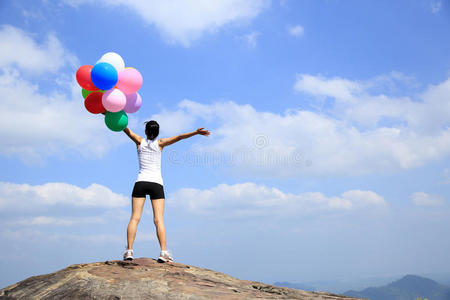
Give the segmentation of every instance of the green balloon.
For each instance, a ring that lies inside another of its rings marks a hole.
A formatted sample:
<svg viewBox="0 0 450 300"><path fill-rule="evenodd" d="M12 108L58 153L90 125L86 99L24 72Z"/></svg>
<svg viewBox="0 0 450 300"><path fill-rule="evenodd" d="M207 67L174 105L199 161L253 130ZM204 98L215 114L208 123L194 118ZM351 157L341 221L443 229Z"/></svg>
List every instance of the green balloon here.
<svg viewBox="0 0 450 300"><path fill-rule="evenodd" d="M123 130L127 127L128 123L128 118L127 114L123 111L115 112L111 112L107 111L105 117L105 123L106 125L110 130L118 132Z"/></svg>
<svg viewBox="0 0 450 300"><path fill-rule="evenodd" d="M88 91L83 88L82 89L82 94L83 98L86 98L91 92L92 91Z"/></svg>
<svg viewBox="0 0 450 300"><path fill-rule="evenodd" d="M85 98L91 93L95 91L89 91L82 88L82 94L83 98ZM104 91L102 90L98 90L94 92L99 92L104 93Z"/></svg>

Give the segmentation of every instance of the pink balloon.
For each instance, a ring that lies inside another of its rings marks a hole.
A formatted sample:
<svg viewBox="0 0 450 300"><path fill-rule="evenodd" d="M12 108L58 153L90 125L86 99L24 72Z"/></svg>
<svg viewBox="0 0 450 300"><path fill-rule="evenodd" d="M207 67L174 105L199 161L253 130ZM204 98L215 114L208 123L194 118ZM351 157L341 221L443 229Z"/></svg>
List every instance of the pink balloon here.
<svg viewBox="0 0 450 300"><path fill-rule="evenodd" d="M142 75L136 69L132 68L126 68L120 72L118 77L117 88L121 90L123 93L127 94L131 94L136 92L141 88L143 81Z"/></svg>
<svg viewBox="0 0 450 300"><path fill-rule="evenodd" d="M102 99L102 103L106 110L112 112L118 112L122 110L125 106L127 101L126 96L123 92L118 89L113 88L113 89L107 91L103 94Z"/></svg>
<svg viewBox="0 0 450 300"><path fill-rule="evenodd" d="M133 113L137 112L140 108L142 104L142 100L141 96L137 93L132 93L134 94L130 94L126 95L126 104L123 110L127 113Z"/></svg>

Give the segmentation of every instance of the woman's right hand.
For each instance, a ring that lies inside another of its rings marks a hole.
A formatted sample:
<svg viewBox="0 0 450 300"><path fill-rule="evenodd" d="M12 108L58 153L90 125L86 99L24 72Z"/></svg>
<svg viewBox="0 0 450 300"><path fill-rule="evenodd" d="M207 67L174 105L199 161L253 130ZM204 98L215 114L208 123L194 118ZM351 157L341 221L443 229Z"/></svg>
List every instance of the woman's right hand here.
<svg viewBox="0 0 450 300"><path fill-rule="evenodd" d="M204 130L203 126L202 128L198 128L196 131L197 134L205 135L206 136L210 135L210 132L208 130Z"/></svg>

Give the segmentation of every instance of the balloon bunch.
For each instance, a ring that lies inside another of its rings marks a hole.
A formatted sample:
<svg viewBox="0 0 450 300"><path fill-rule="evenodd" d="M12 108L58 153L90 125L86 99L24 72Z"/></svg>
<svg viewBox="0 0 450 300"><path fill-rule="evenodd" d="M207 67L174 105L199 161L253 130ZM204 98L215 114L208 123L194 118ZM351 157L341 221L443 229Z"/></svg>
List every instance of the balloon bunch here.
<svg viewBox="0 0 450 300"><path fill-rule="evenodd" d="M128 118L127 113L134 113L138 111L142 104L142 97L136 92L142 87L143 79L139 71L134 68L129 67L125 68L125 63L121 56L113 52L108 52L101 57L94 66L90 65L81 66L76 73L76 78L78 83L82 88L82 93L85 107L91 113L96 114L105 113L105 123L107 127L113 131L122 131L128 126Z"/></svg>

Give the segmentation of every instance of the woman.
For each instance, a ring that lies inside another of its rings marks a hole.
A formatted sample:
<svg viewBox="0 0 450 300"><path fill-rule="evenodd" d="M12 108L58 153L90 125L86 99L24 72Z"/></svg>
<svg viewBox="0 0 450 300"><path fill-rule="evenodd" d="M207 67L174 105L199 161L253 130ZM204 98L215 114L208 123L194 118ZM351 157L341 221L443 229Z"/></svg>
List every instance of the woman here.
<svg viewBox="0 0 450 300"><path fill-rule="evenodd" d="M139 173L132 192L132 212L127 230L127 245L126 250L123 256L123 260L134 260L132 247L135 239L137 227L140 220L147 193L151 200L153 211L153 218L161 251L158 260L162 262L173 261L171 254L166 248L166 236L165 227L163 222L164 204L164 195L163 182L161 174L161 153L164 147L197 134L208 136L210 132L201 128L195 131L167 138L155 139L159 134L159 125L156 121L153 120L146 122L145 132L146 139L136 134L127 128L123 131L136 143L139 162Z"/></svg>

